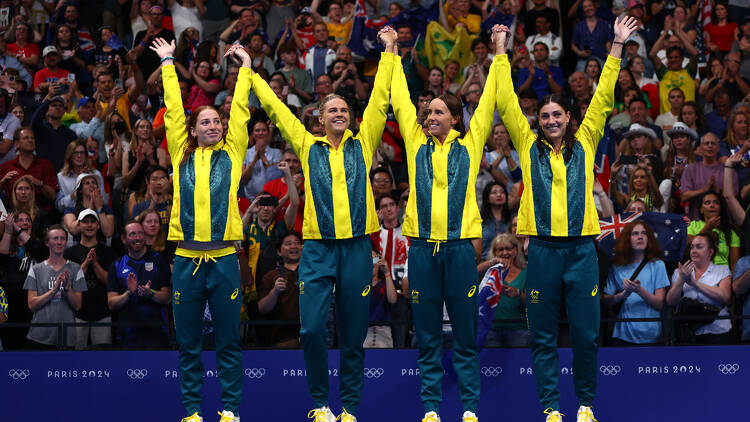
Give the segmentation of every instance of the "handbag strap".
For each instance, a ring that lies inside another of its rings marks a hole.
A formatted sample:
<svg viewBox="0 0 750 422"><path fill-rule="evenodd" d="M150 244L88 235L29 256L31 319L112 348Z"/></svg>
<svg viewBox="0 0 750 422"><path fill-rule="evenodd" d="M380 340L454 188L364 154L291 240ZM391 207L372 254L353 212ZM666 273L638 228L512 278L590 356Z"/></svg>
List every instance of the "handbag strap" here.
<svg viewBox="0 0 750 422"><path fill-rule="evenodd" d="M642 260L629 279L632 280L630 281L635 280L635 279L648 262L648 260L647 256L644 256L643 260Z"/></svg>

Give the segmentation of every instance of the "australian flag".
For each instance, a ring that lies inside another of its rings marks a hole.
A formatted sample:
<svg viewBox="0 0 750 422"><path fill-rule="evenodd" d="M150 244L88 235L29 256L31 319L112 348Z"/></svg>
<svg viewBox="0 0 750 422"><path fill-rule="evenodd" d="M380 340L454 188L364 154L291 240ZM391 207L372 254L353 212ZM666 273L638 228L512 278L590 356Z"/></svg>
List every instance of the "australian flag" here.
<svg viewBox="0 0 750 422"><path fill-rule="evenodd" d="M605 125L604 133L599 143L596 151L594 160L595 176L603 188L604 192L609 192L611 172L611 164L615 155L615 146L614 133L609 127L609 125Z"/></svg>
<svg viewBox="0 0 750 422"><path fill-rule="evenodd" d="M495 310L501 295L503 291L504 281L508 271L502 264L498 264L489 268L486 272L478 288L478 298L479 314L477 330L477 345L481 348L484 344L488 333L492 325Z"/></svg>
<svg viewBox="0 0 750 422"><path fill-rule="evenodd" d="M348 44L353 53L362 57L376 59L381 50L380 45L377 39L377 33L386 23L386 18L370 19L367 14L365 7L364 0L358 0L355 4L355 10L351 35Z"/></svg>
<svg viewBox="0 0 750 422"><path fill-rule="evenodd" d="M596 238L599 247L605 254L612 256L616 239L627 224L637 220L646 223L653 231L664 253L664 260L668 262L675 262L681 259L687 243L687 223L683 220L683 216L679 214L673 214L653 212L645 212L641 213L621 213L608 218L600 219L601 234Z"/></svg>

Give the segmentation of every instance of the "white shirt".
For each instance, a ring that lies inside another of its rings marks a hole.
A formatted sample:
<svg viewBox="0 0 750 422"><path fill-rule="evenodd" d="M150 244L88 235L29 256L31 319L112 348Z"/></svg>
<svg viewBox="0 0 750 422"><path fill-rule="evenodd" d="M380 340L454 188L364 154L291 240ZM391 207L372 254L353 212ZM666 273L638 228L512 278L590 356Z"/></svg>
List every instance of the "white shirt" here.
<svg viewBox="0 0 750 422"><path fill-rule="evenodd" d="M187 8L175 1L170 9L171 11L173 23L175 38L179 39L181 33L189 27L193 27L198 30L202 40L203 32L202 23L197 7Z"/></svg>
<svg viewBox="0 0 750 422"><path fill-rule="evenodd" d="M545 35L535 34L526 39L526 46L533 59L533 48L536 43L541 42L547 45L549 52L549 59L552 65L559 66L559 60L562 54L562 43L561 38L557 36L550 31Z"/></svg>
<svg viewBox="0 0 750 422"><path fill-rule="evenodd" d="M725 265L718 265L711 263L707 269L697 282L711 286L718 286L721 280L727 277L731 277L731 273L729 267ZM683 297L687 297L714 306L723 306L718 315L723 316L729 315L727 305L723 305L719 302L699 291L694 287L684 282L683 287ZM728 332L731 328L731 320L725 319L718 319L710 324L705 325L701 327L696 331L695 335L710 334L722 334ZM672 278L672 284L674 284L679 276L679 269L675 269ZM695 272L692 272L691 278L695 279Z"/></svg>

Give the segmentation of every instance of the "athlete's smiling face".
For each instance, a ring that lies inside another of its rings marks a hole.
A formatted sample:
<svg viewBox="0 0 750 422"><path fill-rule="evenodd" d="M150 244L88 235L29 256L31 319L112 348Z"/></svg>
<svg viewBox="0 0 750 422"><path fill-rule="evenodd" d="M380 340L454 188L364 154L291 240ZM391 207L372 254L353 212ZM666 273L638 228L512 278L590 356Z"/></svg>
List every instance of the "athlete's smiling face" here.
<svg viewBox="0 0 750 422"><path fill-rule="evenodd" d="M445 102L441 99L437 98L431 101L429 105L427 121L426 121L428 130L431 134L439 139L444 139L458 122L458 117L454 117L451 113Z"/></svg>
<svg viewBox="0 0 750 422"><path fill-rule="evenodd" d="M545 138L555 144L562 139L570 117L570 113L566 111L558 104L554 102L551 102L541 107L539 111L539 122Z"/></svg>
<svg viewBox="0 0 750 422"><path fill-rule="evenodd" d="M319 118L325 129L326 134L335 135L339 136L349 127L350 121L349 107L343 99L339 98L333 98L325 103L322 113Z"/></svg>
<svg viewBox="0 0 750 422"><path fill-rule="evenodd" d="M222 123L218 113L213 108L208 108L201 111L198 115L195 126L190 129L192 137L193 135L200 147L210 146L215 144L220 141L223 133Z"/></svg>

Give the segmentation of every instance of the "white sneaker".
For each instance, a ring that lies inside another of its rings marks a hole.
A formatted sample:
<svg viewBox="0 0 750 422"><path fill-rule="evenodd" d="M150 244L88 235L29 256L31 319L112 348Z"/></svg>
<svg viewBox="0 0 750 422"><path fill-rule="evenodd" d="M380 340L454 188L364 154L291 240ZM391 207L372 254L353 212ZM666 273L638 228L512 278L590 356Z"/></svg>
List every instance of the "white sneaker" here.
<svg viewBox="0 0 750 422"><path fill-rule="evenodd" d="M593 412L591 407L587 406L580 406L577 413L577 422L594 422L598 421L594 418Z"/></svg>
<svg viewBox="0 0 750 422"><path fill-rule="evenodd" d="M427 413L426 413L424 417L421 422L441 422L439 415L436 412L432 411Z"/></svg>
<svg viewBox="0 0 750 422"><path fill-rule="evenodd" d="M334 414L333 414L328 406L323 407L314 409L309 412L307 416L309 419L313 419L313 422L336 422L336 418Z"/></svg>
<svg viewBox="0 0 750 422"><path fill-rule="evenodd" d="M182 419L181 418L181 422L202 422L203 420L203 418L197 413L199 412L195 412L195 413Z"/></svg>
<svg viewBox="0 0 750 422"><path fill-rule="evenodd" d="M217 412L221 417L221 418L219 422L240 422L240 418L239 415L235 415L230 411L225 410L221 412Z"/></svg>
<svg viewBox="0 0 750 422"><path fill-rule="evenodd" d="M478 419L474 413L470 411L465 411L462 418L462 422L478 422Z"/></svg>
<svg viewBox="0 0 750 422"><path fill-rule="evenodd" d="M545 409L544 413L548 415L547 416L545 420L545 422L562 422L562 417L565 416L558 411L554 410L550 408L546 409Z"/></svg>

